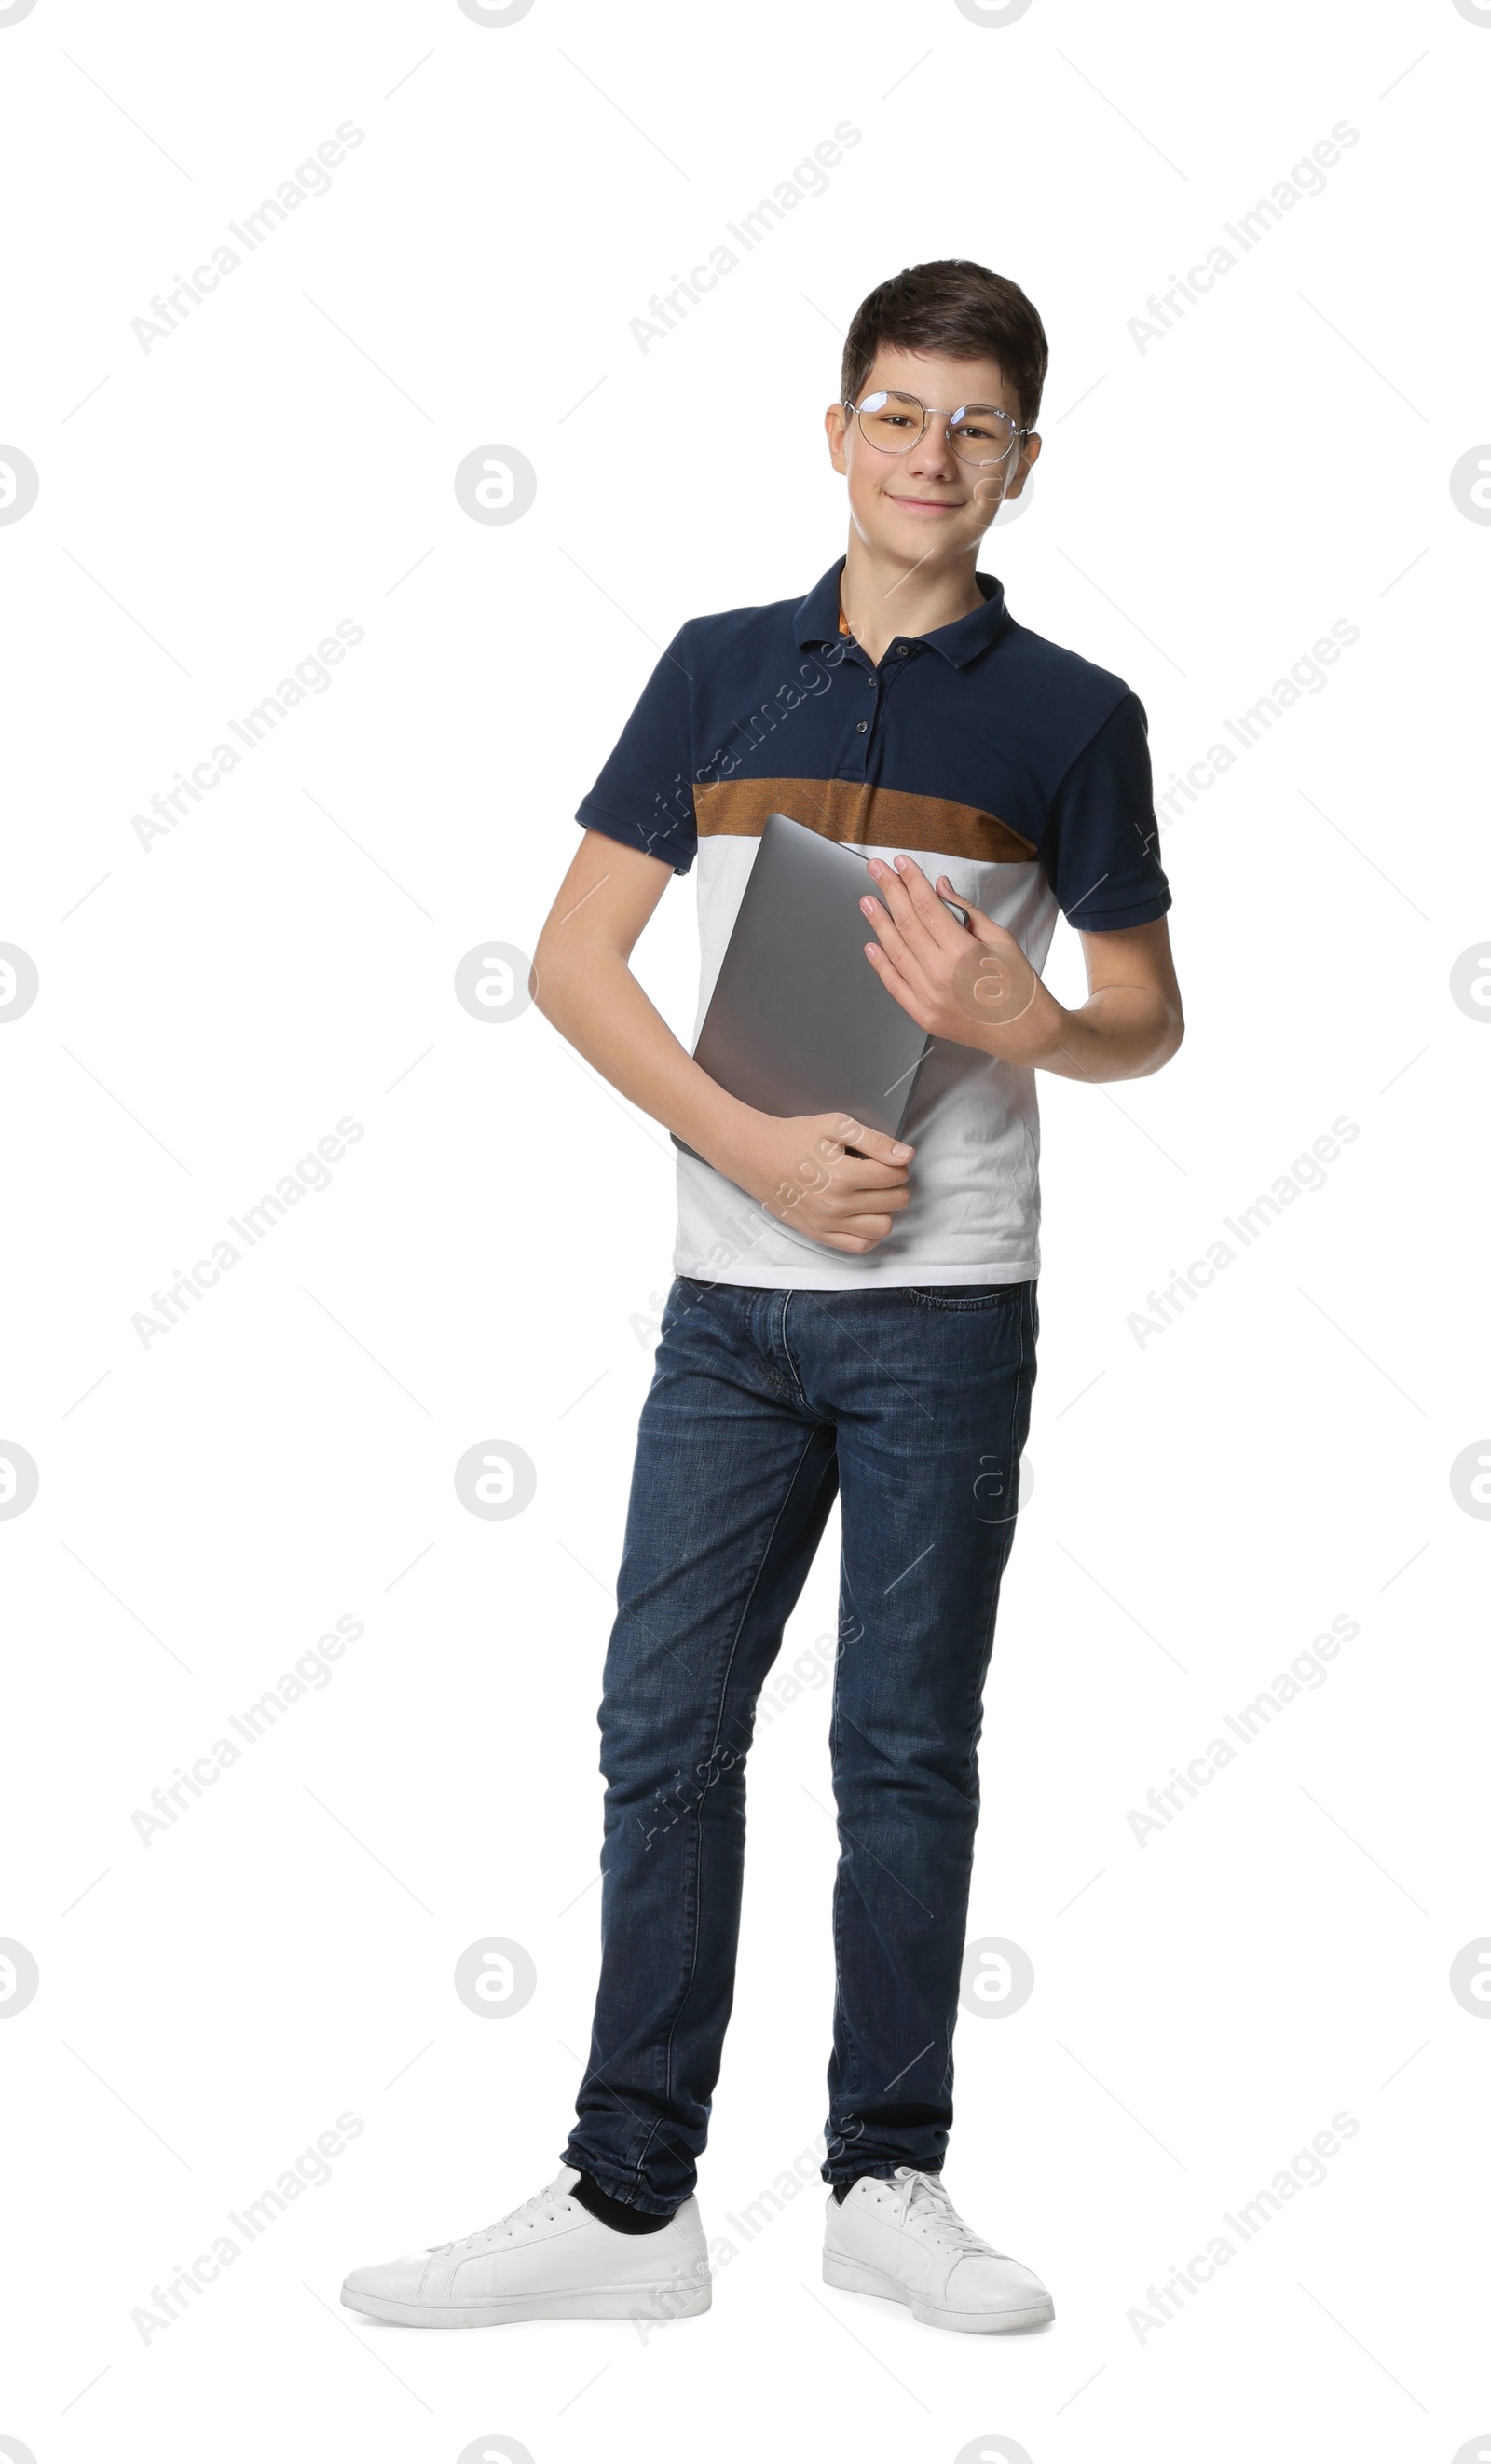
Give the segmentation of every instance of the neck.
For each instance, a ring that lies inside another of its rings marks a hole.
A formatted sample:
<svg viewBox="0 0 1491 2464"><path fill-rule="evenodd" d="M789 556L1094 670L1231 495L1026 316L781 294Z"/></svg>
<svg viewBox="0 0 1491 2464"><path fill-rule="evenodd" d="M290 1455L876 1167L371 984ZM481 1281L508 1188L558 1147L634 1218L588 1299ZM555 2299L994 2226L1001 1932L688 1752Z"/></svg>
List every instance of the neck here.
<svg viewBox="0 0 1491 2464"><path fill-rule="evenodd" d="M954 564L908 563L875 549L851 530L840 587L844 614L855 638L876 664L896 637L913 638L941 627L980 607L985 603L976 579L977 543Z"/></svg>

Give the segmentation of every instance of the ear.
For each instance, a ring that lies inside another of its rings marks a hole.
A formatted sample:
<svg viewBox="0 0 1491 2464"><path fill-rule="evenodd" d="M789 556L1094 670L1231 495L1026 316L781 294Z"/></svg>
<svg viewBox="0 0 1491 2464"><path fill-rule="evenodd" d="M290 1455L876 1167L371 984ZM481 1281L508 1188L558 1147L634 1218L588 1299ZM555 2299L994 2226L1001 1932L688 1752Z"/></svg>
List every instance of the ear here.
<svg viewBox="0 0 1491 2464"><path fill-rule="evenodd" d="M847 424L842 404L834 403L824 412L824 428L833 467L841 474L846 473L846 462L844 445Z"/></svg>
<svg viewBox="0 0 1491 2464"><path fill-rule="evenodd" d="M1033 431L1024 442L1016 472L1005 493L1006 499L1017 497L1021 492L1026 478L1040 455L1042 441L1038 433Z"/></svg>

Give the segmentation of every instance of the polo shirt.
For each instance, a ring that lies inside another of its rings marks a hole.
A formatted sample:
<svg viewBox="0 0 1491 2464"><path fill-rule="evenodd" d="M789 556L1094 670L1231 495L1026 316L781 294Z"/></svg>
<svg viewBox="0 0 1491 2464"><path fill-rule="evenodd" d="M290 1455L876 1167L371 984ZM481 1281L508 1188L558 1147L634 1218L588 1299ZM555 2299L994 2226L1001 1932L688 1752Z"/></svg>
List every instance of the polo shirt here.
<svg viewBox="0 0 1491 2464"><path fill-rule="evenodd" d="M1125 681L1016 622L998 578L977 572L981 606L928 634L894 639L877 666L841 627L842 556L803 597L691 619L668 646L576 818L581 825L696 874L700 976L694 1037L704 1018L767 817L774 810L869 855L912 854L931 879L947 870L958 896L1011 931L1038 972L1046 958L1059 910L1083 934L1139 927L1167 913L1172 895L1159 859L1145 709ZM909 1200L885 1239L862 1256L832 1249L778 1219L704 1161L677 1155L674 1273L744 1286L817 1289L975 1285L1030 1280L1040 1272L1039 1118L1034 1072L954 1042L935 1038L920 1070L901 1133L913 1144Z"/></svg>

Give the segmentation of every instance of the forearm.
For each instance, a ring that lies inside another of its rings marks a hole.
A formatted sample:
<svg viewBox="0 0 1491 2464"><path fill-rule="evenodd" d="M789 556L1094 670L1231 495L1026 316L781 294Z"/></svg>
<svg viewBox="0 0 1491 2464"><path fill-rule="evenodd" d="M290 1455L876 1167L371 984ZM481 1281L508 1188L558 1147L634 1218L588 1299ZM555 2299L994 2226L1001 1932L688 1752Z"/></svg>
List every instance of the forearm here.
<svg viewBox="0 0 1491 2464"><path fill-rule="evenodd" d="M534 967L534 1001L550 1023L615 1089L713 1164L730 1155L732 1133L739 1129L748 1110L699 1067L664 1021L624 959L614 951L597 947L558 961L540 941Z"/></svg>
<svg viewBox="0 0 1491 2464"><path fill-rule="evenodd" d="M1157 1071L1172 1057L1182 1040L1183 1026L1179 1009L1152 987L1110 986L1095 992L1079 1007L1063 1008L1038 979L1028 1011L1010 1027L989 1030L982 1044L998 1057L1075 1080L1096 1083L1140 1077Z"/></svg>

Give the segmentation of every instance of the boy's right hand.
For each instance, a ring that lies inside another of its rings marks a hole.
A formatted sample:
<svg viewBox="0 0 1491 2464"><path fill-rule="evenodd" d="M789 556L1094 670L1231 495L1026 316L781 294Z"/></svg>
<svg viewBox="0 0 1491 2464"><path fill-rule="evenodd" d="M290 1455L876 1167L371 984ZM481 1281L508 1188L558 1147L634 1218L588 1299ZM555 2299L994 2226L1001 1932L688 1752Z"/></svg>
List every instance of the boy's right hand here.
<svg viewBox="0 0 1491 2464"><path fill-rule="evenodd" d="M914 1149L839 1111L782 1118L744 1108L743 1121L730 1135L727 1155L718 1167L778 1218L811 1240L851 1254L865 1254L888 1235L897 1213L910 1202L909 1171Z"/></svg>

